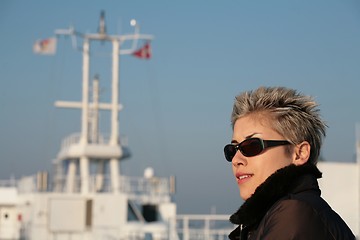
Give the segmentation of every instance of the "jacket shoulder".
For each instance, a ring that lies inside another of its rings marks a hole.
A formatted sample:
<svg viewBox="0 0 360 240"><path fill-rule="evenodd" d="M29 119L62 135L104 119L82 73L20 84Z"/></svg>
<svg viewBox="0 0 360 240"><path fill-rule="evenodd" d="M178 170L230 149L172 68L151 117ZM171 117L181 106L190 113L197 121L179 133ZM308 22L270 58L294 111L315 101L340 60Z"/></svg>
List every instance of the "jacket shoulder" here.
<svg viewBox="0 0 360 240"><path fill-rule="evenodd" d="M260 223L257 230L258 236L262 236L258 239L335 239L355 239L355 238L351 231L341 218L329 206L321 197L316 197L308 198L305 196L299 195L301 196L291 196L288 198L280 200L273 205L264 217Z"/></svg>

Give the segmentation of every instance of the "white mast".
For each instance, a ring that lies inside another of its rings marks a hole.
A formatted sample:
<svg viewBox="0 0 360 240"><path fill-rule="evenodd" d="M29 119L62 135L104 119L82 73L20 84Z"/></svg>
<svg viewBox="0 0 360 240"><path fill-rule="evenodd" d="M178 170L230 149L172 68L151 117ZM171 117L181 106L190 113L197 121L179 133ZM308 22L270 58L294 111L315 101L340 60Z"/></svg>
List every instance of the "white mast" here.
<svg viewBox="0 0 360 240"><path fill-rule="evenodd" d="M118 88L119 90L119 51L120 45L117 39L112 40L113 45L113 49L112 60L113 61L112 68L112 100L111 123L111 128L112 128L110 140L110 145L115 147L118 143L119 125L118 110L117 112L118 105L119 93ZM110 173L112 185L112 192L118 192L119 188L119 162L117 158L113 157L110 161Z"/></svg>
<svg viewBox="0 0 360 240"><path fill-rule="evenodd" d="M97 75L96 74L93 81L92 90L92 100L93 106L90 110L90 128L91 126L90 132L91 130L90 141L93 142L98 142L99 133L98 135L99 127L98 129L99 123L99 90L100 92L99 85L99 76Z"/></svg>
<svg viewBox="0 0 360 240"><path fill-rule="evenodd" d="M122 146L119 141L119 112L122 107L119 103L119 58L121 54L132 54L136 49L138 39L146 40L150 40L154 38L150 35L145 35L139 34L139 27L133 19L130 24L136 28L134 34L120 35L107 35L104 19L104 14L102 11L99 27L99 32L94 34L83 34L76 31L72 28L59 30L54 31L58 35L68 35L83 38L83 46L82 50L83 56L82 99L81 103L79 102L58 101L54 104L58 107L71 108L79 108L82 110L81 119L81 132L79 141L68 141L58 155L58 163L69 160L69 164L66 175L66 188L67 192L75 192L77 187L76 180L76 165L78 160L80 168L80 176L81 180L80 187L81 194L86 194L95 190L92 185L90 189L90 174L89 163L91 159L98 159L99 169L103 169L104 161L110 160L110 168L111 186L112 192L118 192L120 184L119 181L119 163L120 159L125 157ZM112 86L111 103L89 103L89 87L90 45L92 41L107 41L112 43ZM111 111L111 133L109 142L105 143L95 142L89 141L89 109L96 112L98 109ZM132 41L132 46L128 49L121 49L121 44L127 41Z"/></svg>

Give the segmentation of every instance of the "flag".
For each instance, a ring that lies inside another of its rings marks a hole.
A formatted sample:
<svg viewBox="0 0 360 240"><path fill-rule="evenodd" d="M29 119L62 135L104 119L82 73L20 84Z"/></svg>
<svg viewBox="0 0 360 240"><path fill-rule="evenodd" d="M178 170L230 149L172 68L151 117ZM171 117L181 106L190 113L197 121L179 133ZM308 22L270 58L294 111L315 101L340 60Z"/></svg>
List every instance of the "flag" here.
<svg viewBox="0 0 360 240"><path fill-rule="evenodd" d="M35 43L33 47L33 52L37 54L52 55L54 55L56 52L56 38L52 37L54 38L49 38L41 40L37 40Z"/></svg>
<svg viewBox="0 0 360 240"><path fill-rule="evenodd" d="M152 54L151 53L151 49L149 41L148 43L147 41L143 47L139 49L134 52L133 53L132 55L139 58L144 59L150 59Z"/></svg>

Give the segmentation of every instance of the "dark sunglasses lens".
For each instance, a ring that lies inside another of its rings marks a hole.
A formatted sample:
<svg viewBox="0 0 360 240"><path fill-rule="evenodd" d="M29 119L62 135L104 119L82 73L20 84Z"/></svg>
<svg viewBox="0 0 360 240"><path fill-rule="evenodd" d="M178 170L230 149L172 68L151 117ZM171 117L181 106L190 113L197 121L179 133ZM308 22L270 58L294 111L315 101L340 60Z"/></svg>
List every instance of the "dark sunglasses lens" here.
<svg viewBox="0 0 360 240"><path fill-rule="evenodd" d="M234 157L236 153L236 149L235 145L229 144L224 147L224 151L225 157L227 161L231 162L233 157Z"/></svg>
<svg viewBox="0 0 360 240"><path fill-rule="evenodd" d="M254 156L259 154L263 151L263 147L261 142L260 139L254 138L255 139L250 139L246 140L241 143L240 148L241 151L244 156L249 157Z"/></svg>

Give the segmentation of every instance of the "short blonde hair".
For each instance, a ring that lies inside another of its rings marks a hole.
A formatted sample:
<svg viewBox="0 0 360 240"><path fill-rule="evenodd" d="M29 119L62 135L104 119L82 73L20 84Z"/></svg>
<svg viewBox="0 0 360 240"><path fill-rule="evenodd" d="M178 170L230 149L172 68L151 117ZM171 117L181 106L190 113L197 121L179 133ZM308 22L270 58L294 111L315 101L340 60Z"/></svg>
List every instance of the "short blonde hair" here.
<svg viewBox="0 0 360 240"><path fill-rule="evenodd" d="M293 89L282 87L263 87L263 86L253 90L244 92L236 96L231 117L232 126L234 129L234 125L237 119L245 116L252 115L261 117L264 116L269 116L270 118L272 128L286 139L295 145L305 141L309 143L311 147L309 162L316 165L322 144L323 138L326 134L326 123L321 119L317 103L313 99L312 97L302 94Z"/></svg>

